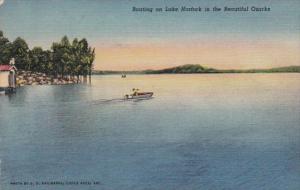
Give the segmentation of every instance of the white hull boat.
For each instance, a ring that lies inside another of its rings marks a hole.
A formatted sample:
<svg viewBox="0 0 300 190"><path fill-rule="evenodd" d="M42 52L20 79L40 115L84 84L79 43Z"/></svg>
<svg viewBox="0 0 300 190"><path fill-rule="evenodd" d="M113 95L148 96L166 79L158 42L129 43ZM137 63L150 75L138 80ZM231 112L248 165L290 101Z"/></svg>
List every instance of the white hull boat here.
<svg viewBox="0 0 300 190"><path fill-rule="evenodd" d="M130 95L125 95L125 99L148 99L152 97L153 96L153 92L137 92L139 93L135 93Z"/></svg>

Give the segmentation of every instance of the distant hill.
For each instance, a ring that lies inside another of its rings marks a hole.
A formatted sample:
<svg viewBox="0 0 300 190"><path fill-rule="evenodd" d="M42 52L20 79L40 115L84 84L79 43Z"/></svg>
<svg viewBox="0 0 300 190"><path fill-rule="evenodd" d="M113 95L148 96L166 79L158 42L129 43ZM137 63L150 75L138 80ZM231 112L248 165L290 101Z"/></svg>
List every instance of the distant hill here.
<svg viewBox="0 0 300 190"><path fill-rule="evenodd" d="M292 66L282 67L267 69L258 69L238 70L231 69L229 70L223 70L211 68L208 68L200 65L194 64L187 64L180 66L174 67L158 70L154 70L134 71L94 71L93 74L177 74L208 73L300 73L300 66Z"/></svg>
<svg viewBox="0 0 300 190"><path fill-rule="evenodd" d="M217 73L218 71L218 70L211 68L207 68L200 65L190 64L186 64L188 65L185 65L169 68L164 69L160 70L148 70L144 71L144 73L149 74L153 74L174 73Z"/></svg>

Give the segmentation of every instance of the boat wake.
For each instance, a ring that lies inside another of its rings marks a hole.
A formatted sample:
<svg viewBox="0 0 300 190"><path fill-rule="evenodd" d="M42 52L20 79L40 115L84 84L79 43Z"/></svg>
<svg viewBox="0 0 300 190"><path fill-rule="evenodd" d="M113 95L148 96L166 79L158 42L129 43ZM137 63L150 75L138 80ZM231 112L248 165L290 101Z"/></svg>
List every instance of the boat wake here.
<svg viewBox="0 0 300 190"><path fill-rule="evenodd" d="M102 104L115 103L122 102L125 100L122 98L115 98L113 99L104 99L94 100L89 103L92 105L97 105Z"/></svg>
<svg viewBox="0 0 300 190"><path fill-rule="evenodd" d="M125 102L138 102L147 100L152 99L154 98L152 97L147 97L149 98L136 99L132 99L120 98L108 99L104 99L94 100L88 103L91 105L95 105L108 104L118 103Z"/></svg>

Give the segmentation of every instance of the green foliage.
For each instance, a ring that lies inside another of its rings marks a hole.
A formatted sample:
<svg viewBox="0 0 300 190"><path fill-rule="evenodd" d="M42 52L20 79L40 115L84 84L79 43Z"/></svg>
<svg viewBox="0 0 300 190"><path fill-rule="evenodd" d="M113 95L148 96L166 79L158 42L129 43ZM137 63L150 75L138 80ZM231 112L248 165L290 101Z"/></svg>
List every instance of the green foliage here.
<svg viewBox="0 0 300 190"><path fill-rule="evenodd" d="M12 45L9 41L8 39L3 36L3 32L1 30L0 32L0 64L4 64L9 62L10 58L11 51Z"/></svg>
<svg viewBox="0 0 300 190"><path fill-rule="evenodd" d="M217 71L217 70L210 68L206 68L200 65L192 64L186 64L188 65L184 65L176 67L175 67L159 70L148 70L144 71L145 73L150 74L154 74L171 73L216 73Z"/></svg>
<svg viewBox="0 0 300 190"><path fill-rule="evenodd" d="M71 44L66 36L64 36L61 41L60 43L53 43L52 48L51 48L53 52L53 60L54 64L53 67L55 68L56 74L61 74L59 75L64 76L66 74L74 76L74 75L78 76L81 75L86 76L91 73L93 61L94 61L95 55L94 49L90 48L86 39L83 39L79 41L76 37Z"/></svg>
<svg viewBox="0 0 300 190"><path fill-rule="evenodd" d="M54 73L50 71L53 69L52 64L53 66L52 56L52 52L48 50L44 51L41 47L34 47L29 53L30 64L28 66L28 70L29 70L37 72L41 72L49 74L53 74Z"/></svg>
<svg viewBox="0 0 300 190"><path fill-rule="evenodd" d="M11 54L9 55L15 58L15 63L17 68L21 69L28 70L29 64L30 64L29 55L29 49L27 44L24 39L23 39L19 37L13 41L11 49Z"/></svg>
<svg viewBox="0 0 300 190"><path fill-rule="evenodd" d="M65 77L66 75L73 76L77 76L77 77L81 75L86 76L91 73L93 67L93 63L95 58L95 50L89 47L87 40L83 38L84 39L78 40L76 37L71 44L67 36L63 37L60 42L54 42L51 47L51 50L44 50L40 47L35 47L30 50L25 40L19 37L15 39L12 43L6 38L3 36L3 32L0 30L0 64L8 64L9 60L14 57L16 62L16 68L23 70L28 70L37 72L41 72L58 76Z"/></svg>

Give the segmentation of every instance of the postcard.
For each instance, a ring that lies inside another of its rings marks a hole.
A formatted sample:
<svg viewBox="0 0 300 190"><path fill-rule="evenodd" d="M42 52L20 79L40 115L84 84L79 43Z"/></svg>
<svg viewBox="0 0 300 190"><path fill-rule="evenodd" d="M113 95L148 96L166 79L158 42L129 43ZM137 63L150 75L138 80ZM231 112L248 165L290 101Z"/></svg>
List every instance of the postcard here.
<svg viewBox="0 0 300 190"><path fill-rule="evenodd" d="M0 190L86 190L259 190L296 190L300 189L300 8L300 0L278 0L152 0L0 0Z"/></svg>

